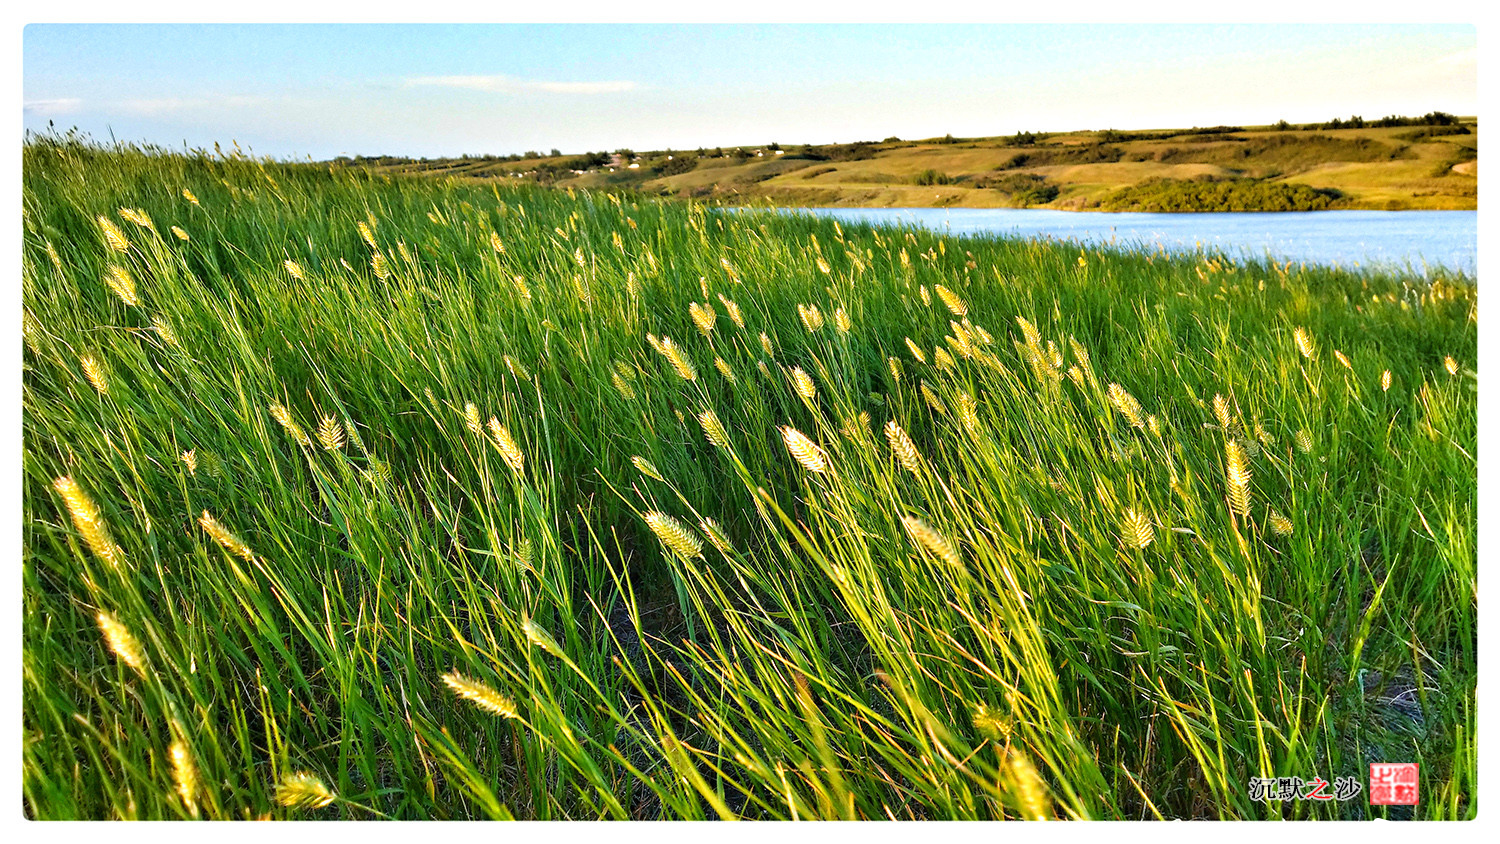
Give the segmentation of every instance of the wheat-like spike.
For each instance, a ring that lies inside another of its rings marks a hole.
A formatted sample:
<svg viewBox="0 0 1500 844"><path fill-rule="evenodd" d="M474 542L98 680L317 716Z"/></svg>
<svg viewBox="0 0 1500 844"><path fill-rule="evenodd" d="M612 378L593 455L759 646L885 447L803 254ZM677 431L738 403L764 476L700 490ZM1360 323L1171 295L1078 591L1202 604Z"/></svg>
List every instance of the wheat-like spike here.
<svg viewBox="0 0 1500 844"><path fill-rule="evenodd" d="M716 447L727 450L731 448L730 442L727 432L719 418L713 410L706 410L696 416L708 441Z"/></svg>
<svg viewBox="0 0 1500 844"><path fill-rule="evenodd" d="M710 304L693 302L689 308L690 316L702 334L706 337L711 335L717 320L717 313Z"/></svg>
<svg viewBox="0 0 1500 844"><path fill-rule="evenodd" d="M467 402L464 407L463 414L466 427L476 436L483 436L483 431L484 427L480 412L476 405L472 402Z"/></svg>
<svg viewBox="0 0 1500 844"><path fill-rule="evenodd" d="M289 259L284 261L283 266L292 278L299 281L303 281L307 278L304 269L295 261Z"/></svg>
<svg viewBox="0 0 1500 844"><path fill-rule="evenodd" d="M774 357L774 347L772 342L766 333L762 332L759 336L759 340L764 353L769 357Z"/></svg>
<svg viewBox="0 0 1500 844"><path fill-rule="evenodd" d="M1159 419L1154 415L1147 416L1148 427L1152 434L1158 438L1162 438L1162 428Z"/></svg>
<svg viewBox="0 0 1500 844"><path fill-rule="evenodd" d="M305 771L286 774L275 789L275 798L280 805L292 808L313 809L326 807L337 799L337 795L317 776Z"/></svg>
<svg viewBox="0 0 1500 844"><path fill-rule="evenodd" d="M656 511L651 511L644 516L647 525L669 551L686 560L702 556L702 544L692 531L672 516Z"/></svg>
<svg viewBox="0 0 1500 844"><path fill-rule="evenodd" d="M807 470L816 473L826 472L828 468L826 457L820 448L801 432L789 426L784 426L781 430L785 444L792 456Z"/></svg>
<svg viewBox="0 0 1500 844"><path fill-rule="evenodd" d="M725 379L732 383L736 383L736 378L733 370L729 364L721 357L716 357L714 363L715 367Z"/></svg>
<svg viewBox="0 0 1500 844"><path fill-rule="evenodd" d="M155 229L154 224L150 217L142 210L138 208L119 208L120 216L142 228L154 231Z"/></svg>
<svg viewBox="0 0 1500 844"><path fill-rule="evenodd" d="M497 448L507 465L518 475L522 473L524 465L524 455L511 434L505 426L501 424L497 418L492 416L489 421L489 428Z"/></svg>
<svg viewBox="0 0 1500 844"><path fill-rule="evenodd" d="M365 221L357 221L357 229L361 238L366 242L370 249L374 250L378 248L373 231L372 225Z"/></svg>
<svg viewBox="0 0 1500 844"><path fill-rule="evenodd" d="M1456 375L1458 371L1459 366L1456 360L1450 356L1446 356L1444 359L1444 367L1450 375Z"/></svg>
<svg viewBox="0 0 1500 844"><path fill-rule="evenodd" d="M109 387L108 372L104 365L88 354L80 357L81 366L87 380L100 394L105 395L109 394Z"/></svg>
<svg viewBox="0 0 1500 844"><path fill-rule="evenodd" d="M940 371L946 371L952 369L956 366L956 361L948 351L942 347L936 347L934 351L933 364Z"/></svg>
<svg viewBox="0 0 1500 844"><path fill-rule="evenodd" d="M1213 411L1221 429L1227 432L1230 428L1232 423L1232 416L1227 399L1221 394L1216 393L1212 401Z"/></svg>
<svg viewBox="0 0 1500 844"><path fill-rule="evenodd" d="M1311 453L1313 449L1314 445L1311 434L1305 429L1299 429L1294 436L1294 440L1297 448L1304 453Z"/></svg>
<svg viewBox="0 0 1500 844"><path fill-rule="evenodd" d="M925 400L934 411L944 416L949 416L948 410L936 393L924 380L920 386L920 390Z"/></svg>
<svg viewBox="0 0 1500 844"><path fill-rule="evenodd" d="M660 350L683 380L694 381L697 377L697 371L681 349L669 338L663 338L660 342Z"/></svg>
<svg viewBox="0 0 1500 844"><path fill-rule="evenodd" d="M1009 763L1010 773L1016 785L1016 791L1020 799L1022 817L1027 820L1043 821L1053 818L1048 790L1040 775L1027 757L1018 752L1012 752ZM1079 261L1081 267L1087 263L1081 255Z"/></svg>
<svg viewBox="0 0 1500 844"><path fill-rule="evenodd" d="M145 657L138 641L128 628L112 614L102 610L97 617L98 624L109 648L120 660L144 677L145 674Z"/></svg>
<svg viewBox="0 0 1500 844"><path fill-rule="evenodd" d="M117 570L124 564L124 552L112 539L107 523L93 501L69 475L54 480L54 487L62 498L76 529L92 552L102 560Z"/></svg>
<svg viewBox="0 0 1500 844"><path fill-rule="evenodd" d="M612 380L615 387L624 399L629 400L633 400L637 397L634 390L617 372L612 374Z"/></svg>
<svg viewBox="0 0 1500 844"><path fill-rule="evenodd" d="M745 328L744 319L739 306L733 301L727 298L722 294L718 294L718 298L725 307L728 315L733 322L742 330Z"/></svg>
<svg viewBox="0 0 1500 844"><path fill-rule="evenodd" d="M151 320L152 324L152 328L162 340L164 342L173 347L180 347L180 341L169 323L161 315L154 315Z"/></svg>
<svg viewBox="0 0 1500 844"><path fill-rule="evenodd" d="M1381 377L1381 387L1383 392L1388 391L1391 385L1392 377L1390 370L1385 370Z"/></svg>
<svg viewBox="0 0 1500 844"><path fill-rule="evenodd" d="M523 538L514 546L514 552L516 560L521 567L528 570L532 569L532 563L534 551L534 547L532 541L528 538Z"/></svg>
<svg viewBox="0 0 1500 844"><path fill-rule="evenodd" d="M816 397L817 392L814 380L802 368L798 367L792 370L791 376L796 392L806 400L813 401Z"/></svg>
<svg viewBox="0 0 1500 844"><path fill-rule="evenodd" d="M550 655L559 658L565 658L564 651L552 636L532 619L526 618L523 623L523 629L529 643L534 646L539 647Z"/></svg>
<svg viewBox="0 0 1500 844"><path fill-rule="evenodd" d="M920 363L925 365L927 363L925 355L922 350L910 337L905 337L905 342L913 357Z"/></svg>
<svg viewBox="0 0 1500 844"><path fill-rule="evenodd" d="M641 456L634 456L631 459L634 466L643 474L658 481L665 482L664 478L652 462Z"/></svg>
<svg viewBox="0 0 1500 844"><path fill-rule="evenodd" d="M107 285L121 301L130 306L139 306L139 301L135 280L128 270L118 265L110 265L107 271L105 280Z"/></svg>
<svg viewBox="0 0 1500 844"><path fill-rule="evenodd" d="M1017 316L1016 320L1023 333L1026 345L1039 348L1041 343L1041 337L1039 332L1035 325L1021 316Z"/></svg>
<svg viewBox="0 0 1500 844"><path fill-rule="evenodd" d="M182 193L183 197L193 205L201 207L198 199L192 191L186 188L183 188Z"/></svg>
<svg viewBox="0 0 1500 844"><path fill-rule="evenodd" d="M922 464L921 455L914 443L909 436L893 418L888 421L885 427L885 433L890 446L901 465L908 471L915 473L919 472Z"/></svg>
<svg viewBox="0 0 1500 844"><path fill-rule="evenodd" d="M175 225L170 227L170 232L180 240L186 242L191 239L188 233L183 229Z"/></svg>
<svg viewBox="0 0 1500 844"><path fill-rule="evenodd" d="M459 697L469 701L481 709L499 717L510 719L518 718L518 712L513 700L481 682L467 677L457 672L447 672L442 677L444 683Z"/></svg>
<svg viewBox="0 0 1500 844"><path fill-rule="evenodd" d="M326 415L321 418L317 433L317 437L323 448L328 451L339 451L345 446L345 434L343 426L335 416Z"/></svg>
<svg viewBox="0 0 1500 844"><path fill-rule="evenodd" d="M1134 509L1126 509L1121 527L1121 537L1123 542L1128 548L1145 549L1154 539L1154 531L1151 523L1144 514Z"/></svg>
<svg viewBox="0 0 1500 844"><path fill-rule="evenodd" d="M1086 376L1083 370L1077 365L1073 365L1068 369L1066 374L1071 381L1080 389L1084 389L1086 385Z"/></svg>
<svg viewBox="0 0 1500 844"><path fill-rule="evenodd" d="M169 753L172 765L175 791L187 810L196 817L198 813L196 795L199 789L199 781L196 766L189 747L183 736L184 731L180 723L173 719L171 723L171 729L174 739L169 749Z"/></svg>
<svg viewBox="0 0 1500 844"><path fill-rule="evenodd" d="M823 328L825 324L824 318L821 312L816 305L806 306L799 304L798 307L799 315L806 329L810 333L815 333Z"/></svg>
<svg viewBox="0 0 1500 844"><path fill-rule="evenodd" d="M847 312L842 306L836 308L834 315L834 322L836 330L843 334L849 334L852 330L852 321Z"/></svg>
<svg viewBox="0 0 1500 844"><path fill-rule="evenodd" d="M959 418L964 427L972 433L979 433L981 428L980 421L977 415L977 403L974 397L966 392L959 392L957 398Z"/></svg>
<svg viewBox="0 0 1500 844"><path fill-rule="evenodd" d="M385 280L391 278L391 273L388 260L382 253L377 252L372 256L371 263L372 268L378 279Z"/></svg>
<svg viewBox="0 0 1500 844"><path fill-rule="evenodd" d="M1139 402L1119 384L1111 382L1108 388L1108 396L1111 403L1132 427L1140 428L1145 426L1145 416Z"/></svg>
<svg viewBox="0 0 1500 844"><path fill-rule="evenodd" d="M122 230L112 221L103 215L98 215L96 220L100 228L108 248L114 251L123 253L129 250L130 244Z"/></svg>
<svg viewBox="0 0 1500 844"><path fill-rule="evenodd" d="M892 378L896 383L900 383L903 378L903 371L900 361L894 357L888 357L888 367Z"/></svg>
<svg viewBox="0 0 1500 844"><path fill-rule="evenodd" d="M933 288L950 312L957 316L962 317L966 316L968 312L968 306L959 296L941 284L937 284Z"/></svg>
<svg viewBox="0 0 1500 844"><path fill-rule="evenodd" d="M288 409L278 403L272 403L268 408L271 415L295 441L304 446L311 446L311 440L307 434L292 417Z"/></svg>
<svg viewBox="0 0 1500 844"><path fill-rule="evenodd" d="M1225 468L1229 500L1232 511L1242 516L1248 516L1250 505L1250 473L1246 465L1245 456L1237 440L1231 439L1225 442L1226 457Z"/></svg>
<svg viewBox="0 0 1500 844"><path fill-rule="evenodd" d="M962 565L958 552L941 533L921 520L913 517L903 516L901 521L908 534L922 547L951 566L956 568Z"/></svg>
<svg viewBox="0 0 1500 844"><path fill-rule="evenodd" d="M724 530L713 518L701 518L699 527L708 538L711 544L725 556L732 556L735 552L732 544Z"/></svg>
<svg viewBox="0 0 1500 844"><path fill-rule="evenodd" d="M1338 362L1347 369L1352 370L1352 365L1348 358L1339 350L1335 350L1334 355Z"/></svg>
<svg viewBox="0 0 1500 844"><path fill-rule="evenodd" d="M200 515L199 524L211 538L229 553L239 557L249 562L254 560L254 552L239 537L224 526L205 509Z"/></svg>
<svg viewBox="0 0 1500 844"><path fill-rule="evenodd" d="M196 476L196 472L198 467L198 461L195 450L187 450L182 452L180 456L189 472L190 476Z"/></svg>
<svg viewBox="0 0 1500 844"><path fill-rule="evenodd" d="M1307 332L1305 328L1299 326L1294 329L1294 340L1299 351L1305 358L1312 359L1315 357L1316 351L1311 335Z"/></svg>
<svg viewBox="0 0 1500 844"><path fill-rule="evenodd" d="M1288 536L1293 533L1294 527L1291 520L1276 510L1272 509L1269 513L1269 519L1272 530L1277 536Z"/></svg>
<svg viewBox="0 0 1500 844"><path fill-rule="evenodd" d="M925 285L921 285L919 291L924 306L931 306L931 295L928 289Z"/></svg>

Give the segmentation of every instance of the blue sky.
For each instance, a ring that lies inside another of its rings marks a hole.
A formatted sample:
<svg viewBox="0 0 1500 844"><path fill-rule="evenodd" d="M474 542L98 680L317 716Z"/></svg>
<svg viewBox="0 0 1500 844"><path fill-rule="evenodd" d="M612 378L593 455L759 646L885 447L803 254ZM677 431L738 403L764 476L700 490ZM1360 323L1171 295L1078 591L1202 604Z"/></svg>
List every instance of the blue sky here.
<svg viewBox="0 0 1500 844"><path fill-rule="evenodd" d="M1473 26L1353 25L794 25L289 25L32 25L23 35L23 127L77 126L93 135L179 146L236 141L260 154L282 157L388 153L421 156L560 150L693 148L768 143L818 143L883 138L1009 134L1023 129L1154 128L1323 120L1334 116L1477 112L1477 36Z"/></svg>

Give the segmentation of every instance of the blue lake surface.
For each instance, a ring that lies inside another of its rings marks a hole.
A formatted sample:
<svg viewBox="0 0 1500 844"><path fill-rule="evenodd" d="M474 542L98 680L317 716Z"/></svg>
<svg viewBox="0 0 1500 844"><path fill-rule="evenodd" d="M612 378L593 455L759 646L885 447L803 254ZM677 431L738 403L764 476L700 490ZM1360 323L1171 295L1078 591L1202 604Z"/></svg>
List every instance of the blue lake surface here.
<svg viewBox="0 0 1500 844"><path fill-rule="evenodd" d="M1477 275L1477 211L1337 211L1254 213L1124 213L1078 212L1033 209L903 208L801 208L784 210L849 221L910 225L962 235L981 234L1071 240L1079 242L1164 249L1169 252L1221 251L1233 257L1352 267L1380 267L1427 275L1441 268L1473 278Z"/></svg>

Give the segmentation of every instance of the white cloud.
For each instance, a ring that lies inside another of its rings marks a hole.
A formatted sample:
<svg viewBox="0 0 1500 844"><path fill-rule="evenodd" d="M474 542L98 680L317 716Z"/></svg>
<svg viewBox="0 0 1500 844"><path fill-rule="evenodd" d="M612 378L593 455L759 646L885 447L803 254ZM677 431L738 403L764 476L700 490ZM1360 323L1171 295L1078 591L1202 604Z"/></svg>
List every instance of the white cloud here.
<svg viewBox="0 0 1500 844"><path fill-rule="evenodd" d="M82 104L82 100L78 98L57 98L53 99L30 100L23 103L23 111L28 114L43 116L65 115L77 112Z"/></svg>
<svg viewBox="0 0 1500 844"><path fill-rule="evenodd" d="M136 99L121 101L115 104L119 110L147 116L152 116L179 111L197 106L200 103L174 98L162 98L160 99Z"/></svg>
<svg viewBox="0 0 1500 844"><path fill-rule="evenodd" d="M448 87L499 93L541 92L567 94L603 94L618 93L635 89L636 82L624 80L569 82L519 79L503 75L414 76L405 80L405 87Z"/></svg>

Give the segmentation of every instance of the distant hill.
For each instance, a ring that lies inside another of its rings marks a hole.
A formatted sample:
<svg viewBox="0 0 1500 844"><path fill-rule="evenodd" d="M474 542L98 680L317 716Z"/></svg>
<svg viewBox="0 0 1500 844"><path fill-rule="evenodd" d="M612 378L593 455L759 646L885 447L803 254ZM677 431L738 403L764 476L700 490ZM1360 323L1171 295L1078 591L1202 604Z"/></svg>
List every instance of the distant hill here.
<svg viewBox="0 0 1500 844"><path fill-rule="evenodd" d="M345 163L391 173L414 173L478 180L527 181L589 189L626 188L659 195L785 206L927 207L1036 207L1073 210L1132 210L1159 211L1371 209L1477 209L1477 119L1435 114L1422 118L1387 118L1371 126L1358 119L1303 126L1222 127L1124 132L1111 130L978 138L895 139L846 144L625 153L431 160L367 159Z"/></svg>

